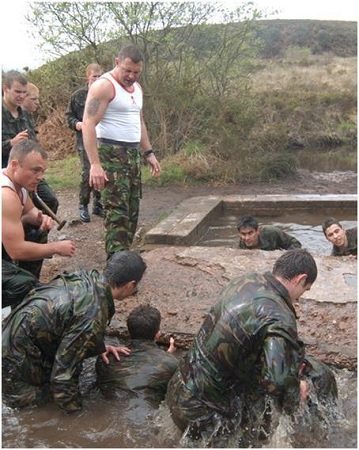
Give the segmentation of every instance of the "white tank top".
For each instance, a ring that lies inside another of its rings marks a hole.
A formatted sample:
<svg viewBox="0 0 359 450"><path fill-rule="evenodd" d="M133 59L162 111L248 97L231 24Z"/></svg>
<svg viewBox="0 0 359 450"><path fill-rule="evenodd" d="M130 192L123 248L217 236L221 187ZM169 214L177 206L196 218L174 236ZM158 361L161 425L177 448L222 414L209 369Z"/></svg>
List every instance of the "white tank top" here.
<svg viewBox="0 0 359 450"><path fill-rule="evenodd" d="M108 71L100 78L105 78L111 82L115 90L115 97L110 101L102 119L96 127L96 132L97 138L106 138L111 140L135 143L139 143L141 138L141 128L140 113L142 109L143 101L143 96L142 89L136 81L134 84L134 93L127 92L113 77Z"/></svg>
<svg viewBox="0 0 359 450"><path fill-rule="evenodd" d="M24 204L25 205L28 198L28 192L25 188L21 188L21 195L19 195L16 189L14 184L8 176L3 173L7 169L3 169L1 172L1 187L3 188L7 187L11 189L16 193L18 194L21 203L24 208Z"/></svg>

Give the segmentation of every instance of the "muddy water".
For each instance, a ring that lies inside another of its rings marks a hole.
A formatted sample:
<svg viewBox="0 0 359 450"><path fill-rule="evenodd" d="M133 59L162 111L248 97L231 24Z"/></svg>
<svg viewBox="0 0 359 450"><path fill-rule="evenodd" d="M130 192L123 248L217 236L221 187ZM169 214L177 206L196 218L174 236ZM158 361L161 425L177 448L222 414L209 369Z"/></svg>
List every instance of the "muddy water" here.
<svg viewBox="0 0 359 450"><path fill-rule="evenodd" d="M61 447L82 448L153 448L204 447L207 443L193 442L183 437L171 420L167 407L162 403L157 411L137 399L105 400L95 386L94 367L94 358L86 362L81 380L81 388L84 398L83 411L68 416L62 412L53 404L44 407L16 410L3 406L2 423L2 447L7 448ZM357 446L356 426L357 422L356 397L356 373L345 370L336 370L336 376L339 389L339 404L335 411L324 411L325 418L316 422L308 416L308 412L303 411L295 417L294 422L287 417L273 416L273 426L269 437L263 443L253 442L253 447L307 447L348 448ZM234 435L228 441L228 436L223 436L223 447L238 447L239 435Z"/></svg>
<svg viewBox="0 0 359 450"><path fill-rule="evenodd" d="M322 231L321 224L327 216L313 212L284 212L279 216L269 216L261 217L255 216L260 225L274 225L293 236L301 242L303 247L319 255L330 255L332 246L325 238ZM238 247L239 238L238 236L237 225L240 215L225 214L224 215L215 217L209 225L206 231L200 239L197 244L201 246L221 246ZM357 226L355 212L341 211L340 218L341 223L345 229L351 228Z"/></svg>

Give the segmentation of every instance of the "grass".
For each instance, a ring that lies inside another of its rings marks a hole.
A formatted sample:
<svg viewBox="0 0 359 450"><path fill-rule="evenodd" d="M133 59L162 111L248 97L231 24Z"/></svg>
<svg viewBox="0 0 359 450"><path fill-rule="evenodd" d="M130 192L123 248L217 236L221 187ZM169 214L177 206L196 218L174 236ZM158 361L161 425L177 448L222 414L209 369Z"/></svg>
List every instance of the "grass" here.
<svg viewBox="0 0 359 450"><path fill-rule="evenodd" d="M53 189L78 188L80 183L81 172L81 168L79 159L77 155L72 155L60 160L48 161L48 168L45 175L46 180Z"/></svg>

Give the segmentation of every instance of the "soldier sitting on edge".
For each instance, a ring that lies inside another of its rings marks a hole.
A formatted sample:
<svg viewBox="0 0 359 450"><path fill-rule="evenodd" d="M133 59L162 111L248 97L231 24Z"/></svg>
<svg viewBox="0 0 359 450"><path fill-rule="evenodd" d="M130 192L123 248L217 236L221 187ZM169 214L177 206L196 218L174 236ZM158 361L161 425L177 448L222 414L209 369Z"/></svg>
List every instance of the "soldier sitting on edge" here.
<svg viewBox="0 0 359 450"><path fill-rule="evenodd" d="M297 239L283 231L277 227L269 225L259 227L257 220L251 216L243 216L239 221L237 225L240 239L239 244L239 248L244 249L251 249L272 250L283 249L285 250L297 248L301 248L301 244Z"/></svg>

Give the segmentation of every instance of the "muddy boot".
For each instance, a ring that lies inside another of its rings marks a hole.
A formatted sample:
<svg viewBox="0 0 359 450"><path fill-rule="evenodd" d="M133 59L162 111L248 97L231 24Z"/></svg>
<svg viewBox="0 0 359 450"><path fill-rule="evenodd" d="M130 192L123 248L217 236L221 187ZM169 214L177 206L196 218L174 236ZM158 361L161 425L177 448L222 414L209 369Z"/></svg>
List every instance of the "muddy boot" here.
<svg viewBox="0 0 359 450"><path fill-rule="evenodd" d="M89 214L87 205L80 205L79 209L80 213L80 220L85 223L87 223L91 221L90 216Z"/></svg>

